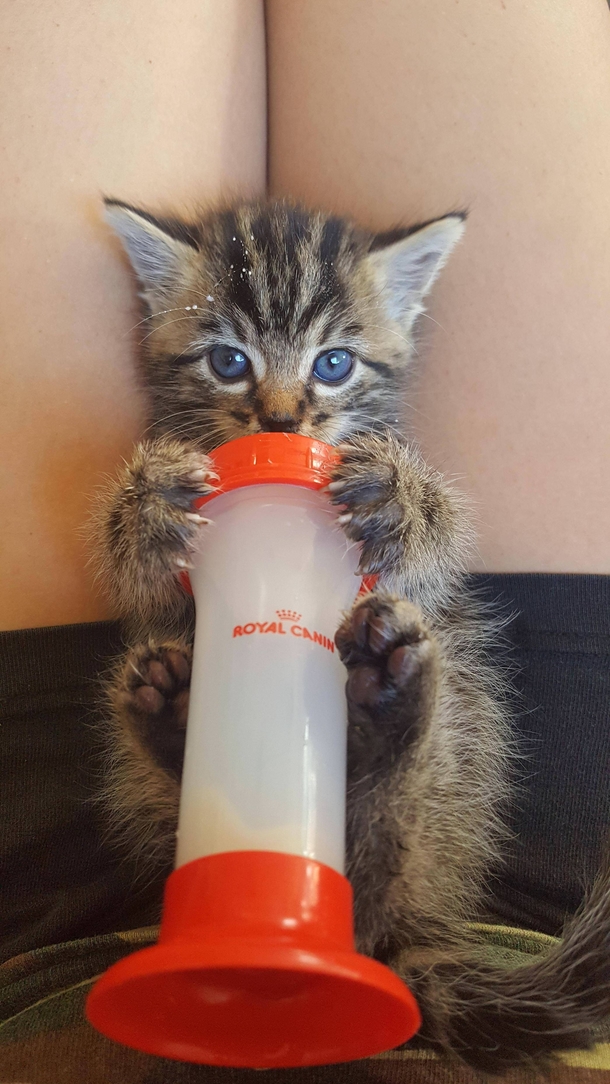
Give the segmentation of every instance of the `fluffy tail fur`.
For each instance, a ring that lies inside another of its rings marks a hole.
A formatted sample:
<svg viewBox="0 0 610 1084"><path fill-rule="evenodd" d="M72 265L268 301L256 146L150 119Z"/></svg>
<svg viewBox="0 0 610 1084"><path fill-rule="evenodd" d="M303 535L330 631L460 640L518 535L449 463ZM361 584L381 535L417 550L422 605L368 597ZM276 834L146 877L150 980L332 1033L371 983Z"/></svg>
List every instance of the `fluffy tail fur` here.
<svg viewBox="0 0 610 1084"><path fill-rule="evenodd" d="M408 967L401 969L418 998L424 1019L423 1034L473 1067L485 1072L498 1074L515 1067L548 1062L554 1053L569 1049L590 1047L594 1042L594 1029L610 1015L610 856L606 856L604 867L585 905L565 929L562 941L552 952L535 963L511 970L484 966L441 962L414 971Z"/></svg>

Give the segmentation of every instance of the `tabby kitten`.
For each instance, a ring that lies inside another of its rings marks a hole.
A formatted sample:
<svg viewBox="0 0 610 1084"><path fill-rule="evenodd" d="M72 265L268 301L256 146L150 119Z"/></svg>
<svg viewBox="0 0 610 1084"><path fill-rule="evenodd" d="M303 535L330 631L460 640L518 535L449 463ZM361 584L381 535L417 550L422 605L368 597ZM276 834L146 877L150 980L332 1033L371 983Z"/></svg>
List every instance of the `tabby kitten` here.
<svg viewBox="0 0 610 1084"><path fill-rule="evenodd" d="M194 224L165 219L109 199L106 216L124 244L139 283L143 307L140 372L150 406L150 426L128 465L100 501L94 523L100 573L133 632L133 646L117 670L111 692L113 727L106 799L112 818L135 850L161 865L172 861L190 677L193 606L178 577L207 521L191 509L193 499L215 489L208 452L225 441L261 431L299 432L340 446L341 460L329 489L347 536L362 545L361 572L379 574L376 590L358 601L337 632L337 646L347 669L348 734L347 873L354 889L357 948L389 963L412 988L422 1009L426 1038L475 1067L495 1073L591 1041L591 1028L610 1008L610 876L601 879L586 910L567 931L563 945L539 963L510 972L487 966L464 924L479 914L485 877L497 859L502 835L500 810L506 796L509 742L500 681L484 659L485 646L493 630L466 591L463 571L473 536L464 502L399 431L414 325L430 288L464 229L463 215L453 214L420 226L373 235L335 217L282 203L250 204L209 214Z"/></svg>

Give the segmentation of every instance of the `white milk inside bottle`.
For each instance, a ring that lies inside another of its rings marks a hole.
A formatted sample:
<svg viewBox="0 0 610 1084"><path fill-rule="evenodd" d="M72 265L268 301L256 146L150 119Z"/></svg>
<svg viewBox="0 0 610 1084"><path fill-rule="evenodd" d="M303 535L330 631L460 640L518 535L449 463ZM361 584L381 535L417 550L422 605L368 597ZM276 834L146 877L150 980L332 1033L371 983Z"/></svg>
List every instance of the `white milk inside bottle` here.
<svg viewBox="0 0 610 1084"><path fill-rule="evenodd" d="M252 850L285 852L315 859L342 873L344 865L346 733L345 672L333 640L343 612L350 608L361 584L356 574L359 552L336 523L337 513L324 493L295 484L255 484L227 491L207 502L202 511L213 523L203 529L190 578L196 605L196 626L176 865L219 852Z"/></svg>

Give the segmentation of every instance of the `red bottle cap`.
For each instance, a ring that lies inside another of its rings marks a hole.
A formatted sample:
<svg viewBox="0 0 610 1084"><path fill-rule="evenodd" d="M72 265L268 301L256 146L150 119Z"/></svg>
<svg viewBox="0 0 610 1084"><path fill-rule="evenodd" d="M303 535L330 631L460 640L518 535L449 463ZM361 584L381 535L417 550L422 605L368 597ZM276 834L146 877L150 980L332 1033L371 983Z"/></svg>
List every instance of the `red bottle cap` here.
<svg viewBox="0 0 610 1084"><path fill-rule="evenodd" d="M220 479L219 490L225 492L241 487L262 484L281 483L301 485L315 490L329 483L332 469L339 462L340 457L335 448L325 443L301 434L281 432L261 432L233 440L214 449L210 455ZM198 506L213 498L214 494L197 501Z"/></svg>
<svg viewBox="0 0 610 1084"><path fill-rule="evenodd" d="M194 500L193 507L199 508L222 493L243 487L264 484L291 484L304 486L311 489L319 489L328 484L331 479L332 468L340 462L340 456L334 447L318 440L299 434L281 432L262 432L243 437L226 443L213 450L210 455L219 478L217 492ZM373 589L377 579L377 575L364 576L360 594ZM185 590L192 594L188 572L181 572L178 577Z"/></svg>
<svg viewBox="0 0 610 1084"><path fill-rule="evenodd" d="M250 851L215 854L188 863L172 873L167 884L159 944L132 954L111 967L94 986L87 1001L86 1016L96 1028L114 1040L147 1053L202 1064L257 1068L293 1067L334 1063L367 1057L404 1043L419 1029L421 1018L414 998L402 981L384 965L355 952L352 929L352 892L348 880L329 867L299 855Z"/></svg>

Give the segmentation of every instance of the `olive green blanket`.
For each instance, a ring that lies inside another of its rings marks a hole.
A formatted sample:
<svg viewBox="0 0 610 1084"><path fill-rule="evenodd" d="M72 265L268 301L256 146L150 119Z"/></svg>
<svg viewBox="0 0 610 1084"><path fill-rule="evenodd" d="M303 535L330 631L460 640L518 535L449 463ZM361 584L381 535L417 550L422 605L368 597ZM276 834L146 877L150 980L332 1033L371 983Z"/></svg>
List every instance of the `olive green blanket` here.
<svg viewBox="0 0 610 1084"><path fill-rule="evenodd" d="M84 1001L96 977L119 958L154 941L158 929L149 927L122 933L108 934L38 949L17 956L0 966L0 1084L243 1084L260 1079L254 1071L191 1065L141 1054L121 1046L98 1034L84 1019ZM414 1040L403 1048L351 1063L302 1069L268 1070L265 1077L267 1084L406 1084L473 1084L481 1078L474 1072L449 1062ZM597 1045L590 1051L565 1054L545 1078L548 1084L610 1084L610 1023L600 1031ZM529 962L532 957L548 951L556 942L551 936L499 926L476 926L485 940L490 961L511 967ZM503 1078L508 1084L523 1084L537 1079L535 1072L518 1071Z"/></svg>

